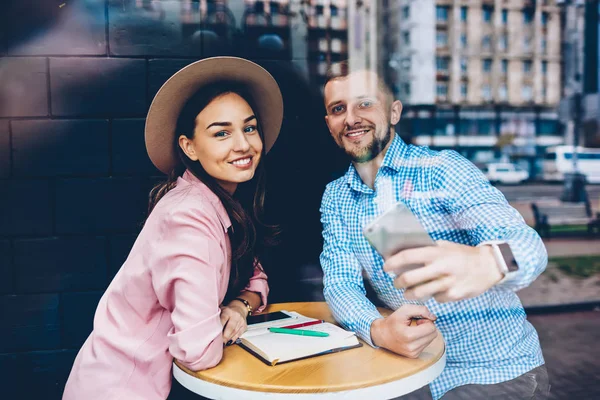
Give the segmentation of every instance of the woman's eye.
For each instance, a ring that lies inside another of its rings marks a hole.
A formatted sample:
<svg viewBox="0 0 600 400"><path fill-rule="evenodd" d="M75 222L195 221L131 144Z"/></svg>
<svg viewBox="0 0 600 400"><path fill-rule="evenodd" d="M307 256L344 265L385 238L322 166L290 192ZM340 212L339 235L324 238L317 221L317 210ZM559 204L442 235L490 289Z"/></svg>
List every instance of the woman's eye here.
<svg viewBox="0 0 600 400"><path fill-rule="evenodd" d="M247 126L244 130L245 133L252 133L257 131L257 127L253 125L249 126Z"/></svg>
<svg viewBox="0 0 600 400"><path fill-rule="evenodd" d="M215 137L220 138L227 136L228 133L225 131L220 131L215 134Z"/></svg>

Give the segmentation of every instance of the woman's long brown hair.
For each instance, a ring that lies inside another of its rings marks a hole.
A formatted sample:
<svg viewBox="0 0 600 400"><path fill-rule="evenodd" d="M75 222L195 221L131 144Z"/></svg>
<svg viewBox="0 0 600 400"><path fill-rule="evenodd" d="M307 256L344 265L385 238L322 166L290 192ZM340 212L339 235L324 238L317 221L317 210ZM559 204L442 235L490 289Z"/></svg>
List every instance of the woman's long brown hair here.
<svg viewBox="0 0 600 400"><path fill-rule="evenodd" d="M264 157L262 157L252 180L246 183L238 185L237 194L241 185L254 185L254 195L251 204L243 204L241 200L221 187L213 177L208 174L198 161L193 161L188 158L178 144L178 137L183 134L190 139L194 138L195 120L197 115L209 104L215 99L227 93L236 93L248 103L256 115L259 134L264 141L260 124L260 116L255 113L257 109L253 104L253 100L244 87L232 82L217 82L202 88L186 102L178 118L175 139L173 145L180 161L169 175L167 181L156 186L150 191L148 215L150 214L160 199L176 186L177 180L187 169L212 190L223 204L232 222L232 226L228 231L232 249L231 259L232 263L228 290L225 298L226 302L237 296L242 289L247 285L254 272L255 262L260 262L265 248L276 243L276 238L279 232L278 227L266 224L262 220L265 195L265 176Z"/></svg>

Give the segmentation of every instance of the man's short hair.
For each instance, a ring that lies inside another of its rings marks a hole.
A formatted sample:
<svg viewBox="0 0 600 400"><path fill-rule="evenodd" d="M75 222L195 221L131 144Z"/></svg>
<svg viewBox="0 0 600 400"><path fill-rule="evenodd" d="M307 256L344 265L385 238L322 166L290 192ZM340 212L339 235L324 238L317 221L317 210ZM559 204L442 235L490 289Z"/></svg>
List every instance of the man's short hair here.
<svg viewBox="0 0 600 400"><path fill-rule="evenodd" d="M331 81L348 77L353 72L365 71L369 72L374 73L377 78L377 82L379 90L383 92L390 105L394 100L394 96L392 91L381 75L375 70L367 67L359 68L355 70L351 70L348 60L344 60L336 63L332 63L328 69L327 68L325 86Z"/></svg>

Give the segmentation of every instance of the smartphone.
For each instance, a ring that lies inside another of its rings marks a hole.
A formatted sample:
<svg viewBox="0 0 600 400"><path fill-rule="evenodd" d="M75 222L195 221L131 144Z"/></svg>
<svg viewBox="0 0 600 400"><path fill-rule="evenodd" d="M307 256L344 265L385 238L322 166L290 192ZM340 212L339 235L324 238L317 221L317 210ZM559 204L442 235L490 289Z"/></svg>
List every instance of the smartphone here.
<svg viewBox="0 0 600 400"><path fill-rule="evenodd" d="M296 317L287 313L284 311L278 311L276 312L268 313L255 315L247 317L247 324L248 326L265 323L279 320L288 319L295 319Z"/></svg>
<svg viewBox="0 0 600 400"><path fill-rule="evenodd" d="M385 259L403 250L427 246L435 245L434 241L411 210L402 203L396 203L394 206L379 216L363 229L363 233L366 239L379 254Z"/></svg>

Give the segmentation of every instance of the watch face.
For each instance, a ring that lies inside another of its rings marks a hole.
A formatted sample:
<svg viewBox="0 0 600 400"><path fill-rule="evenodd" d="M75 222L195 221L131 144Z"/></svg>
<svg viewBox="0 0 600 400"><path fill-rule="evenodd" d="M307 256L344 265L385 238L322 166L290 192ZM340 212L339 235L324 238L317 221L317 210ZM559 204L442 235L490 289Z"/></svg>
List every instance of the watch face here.
<svg viewBox="0 0 600 400"><path fill-rule="evenodd" d="M509 245L507 243L503 243L498 245L498 247L500 251L508 269L509 273L517 271L519 269L513 254L511 250Z"/></svg>

